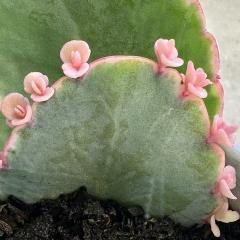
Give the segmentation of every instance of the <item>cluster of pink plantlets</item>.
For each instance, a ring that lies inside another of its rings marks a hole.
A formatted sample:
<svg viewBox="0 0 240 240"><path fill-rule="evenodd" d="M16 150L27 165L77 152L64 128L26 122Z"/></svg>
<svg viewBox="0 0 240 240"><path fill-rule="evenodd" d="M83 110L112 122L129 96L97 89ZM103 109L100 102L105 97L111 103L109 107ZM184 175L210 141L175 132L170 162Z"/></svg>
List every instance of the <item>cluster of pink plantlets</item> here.
<svg viewBox="0 0 240 240"><path fill-rule="evenodd" d="M220 231L214 220L225 222L232 222L239 219L239 214L228 209L228 199L237 199L231 191L236 185L236 174L235 169L231 166L225 166L225 159L222 159L223 168L217 182L212 191L220 200L219 206L207 219L211 226L212 231L215 236L220 236ZM88 71L90 67L88 61L91 51L87 43L83 41L73 40L65 44L60 51L60 57L63 62L62 69L64 73L67 77L81 79ZM26 124L30 124L33 120L33 114L32 107L28 99L19 93L10 93L1 101L1 112L6 117L7 123L10 127L18 126ZM180 97L182 99L192 96L200 98L207 98L207 92L204 87L213 83L207 78L207 74L200 68L195 69L193 62L189 61L187 65L187 69L185 74L181 74L182 82L182 87ZM158 60L157 69L158 74L163 74L169 68L183 66L184 60L178 57L178 52L175 46L175 42L172 38L171 40L160 39L155 42L154 49ZM26 92L30 94L33 101L38 103L47 101L53 96L55 91L53 86L49 86L48 77L40 72L30 72L24 79L24 88ZM210 128L206 143L230 146L234 145L233 133L237 130L237 126L230 126L225 123L220 115L216 115ZM3 168L8 165L1 160L0 168ZM0 158L3 159L5 154L1 153Z"/></svg>
<svg viewBox="0 0 240 240"><path fill-rule="evenodd" d="M235 169L231 166L225 166L214 189L214 193L222 197L222 201L221 205L208 220L211 226L211 230L216 237L220 237L220 230L216 224L215 220L227 223L235 221L239 219L239 214L234 211L228 210L228 202L227 198L232 199L238 199L232 194L231 189L236 188L236 174ZM190 95L194 95L200 98L207 98L207 92L204 87L213 83L207 79L207 75L202 68L195 69L192 61L188 61L187 67L186 74L181 74L183 83L182 98L186 97ZM155 45L155 52L157 56L158 62L158 68L160 73L164 72L167 67L178 67L183 65L183 60L178 57L178 52L175 46L174 40L167 40L159 39ZM237 130L238 126L231 126L227 125L219 115L215 115L207 140L208 143L215 143L220 145L233 146L234 144L233 133Z"/></svg>
<svg viewBox="0 0 240 240"><path fill-rule="evenodd" d="M60 57L63 62L62 68L65 75L71 78L80 78L88 71L89 67L88 60L91 52L89 47L87 43L83 41L73 40L74 41L67 42L62 48L60 52ZM10 93L5 97L1 103L1 110L2 114L6 117L8 125L12 127L21 125L29 123L33 120L32 115L32 109L29 100L25 97L19 93ZM25 76L24 81L24 89L27 93L31 94L31 99L35 102L44 102L50 99L54 94L54 88L48 86L49 82L48 77L40 72L31 72Z"/></svg>

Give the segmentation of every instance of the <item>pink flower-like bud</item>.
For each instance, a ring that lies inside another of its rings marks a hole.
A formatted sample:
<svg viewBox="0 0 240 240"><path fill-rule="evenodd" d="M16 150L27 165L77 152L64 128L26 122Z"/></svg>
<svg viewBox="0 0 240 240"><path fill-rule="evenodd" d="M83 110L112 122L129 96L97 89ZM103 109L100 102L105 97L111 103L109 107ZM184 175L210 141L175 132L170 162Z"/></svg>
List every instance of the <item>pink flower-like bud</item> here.
<svg viewBox="0 0 240 240"><path fill-rule="evenodd" d="M215 192L218 193L219 193L225 197L229 198L230 199L237 199L233 194L231 191L232 188L233 190L236 186L236 173L235 168L234 168L231 166L226 166L223 171L221 176L217 184Z"/></svg>
<svg viewBox="0 0 240 240"><path fill-rule="evenodd" d="M220 230L216 223L216 220L219 221L226 223L234 222L238 220L239 218L239 213L235 211L228 210L229 206L229 205L227 200L224 200L224 202L220 208L210 217L209 222L211 226L211 229L215 237L220 237Z"/></svg>
<svg viewBox="0 0 240 240"><path fill-rule="evenodd" d="M164 71L166 67L178 67L183 65L184 61L180 58L178 58L178 52L176 48L175 47L175 40L173 39L169 40L163 39L159 39L155 42L154 49L154 50L158 60L158 67L160 72L162 72Z"/></svg>
<svg viewBox="0 0 240 240"><path fill-rule="evenodd" d="M215 115L212 126L210 131L210 135L208 139L208 143L215 143L225 145L231 147L234 145L234 140L233 133L237 130L238 126L234 125L231 126L226 124L223 120L219 115Z"/></svg>
<svg viewBox="0 0 240 240"><path fill-rule="evenodd" d="M39 72L30 72L24 79L24 88L27 93L31 94L31 97L33 101L37 102L41 102L46 101L52 97L54 93L54 89L52 87L48 87L48 77Z"/></svg>
<svg viewBox="0 0 240 240"><path fill-rule="evenodd" d="M31 121L32 117L32 109L27 98L26 98L22 95L18 93L9 93L3 100L1 104L1 108L2 114L6 117L8 122L10 126L15 126L22 125L26 123Z"/></svg>
<svg viewBox="0 0 240 240"><path fill-rule="evenodd" d="M88 44L84 41L77 40L73 40L66 43L65 43L60 52L60 56L61 60L65 63L62 66L63 71L65 75L71 78L77 78L81 77L87 72L89 68L89 64L87 62L90 56L91 51Z"/></svg>
<svg viewBox="0 0 240 240"><path fill-rule="evenodd" d="M203 87L213 83L211 81L207 79L207 75L204 71L203 69L199 68L195 70L194 65L192 61L189 61L187 67L186 75L182 74L181 73L184 85L182 96L187 96L191 94L195 95L201 98L206 98L207 96L207 92Z"/></svg>

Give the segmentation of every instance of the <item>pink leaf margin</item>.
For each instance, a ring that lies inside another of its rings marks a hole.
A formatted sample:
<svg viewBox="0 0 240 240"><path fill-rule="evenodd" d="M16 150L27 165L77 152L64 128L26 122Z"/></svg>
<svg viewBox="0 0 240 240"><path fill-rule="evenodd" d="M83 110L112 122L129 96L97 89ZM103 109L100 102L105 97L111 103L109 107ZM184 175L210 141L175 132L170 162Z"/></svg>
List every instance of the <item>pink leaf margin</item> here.
<svg viewBox="0 0 240 240"><path fill-rule="evenodd" d="M211 80L216 87L219 96L220 102L220 109L218 113L221 117L223 113L224 103L224 90L221 82L220 69L220 53L217 41L213 34L212 34L207 30L206 23L206 18L201 4L199 0L187 0L187 3L195 6L199 14L200 19L202 23L202 31L204 36L210 41L211 45L211 49L213 57L212 59L213 75L213 76Z"/></svg>

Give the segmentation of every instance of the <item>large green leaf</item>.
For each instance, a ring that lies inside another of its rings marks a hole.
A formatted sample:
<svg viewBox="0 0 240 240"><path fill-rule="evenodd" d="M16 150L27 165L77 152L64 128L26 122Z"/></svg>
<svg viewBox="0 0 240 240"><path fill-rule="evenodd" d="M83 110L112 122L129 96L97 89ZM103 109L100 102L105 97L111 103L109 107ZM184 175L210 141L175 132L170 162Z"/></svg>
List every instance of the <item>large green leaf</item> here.
<svg viewBox="0 0 240 240"><path fill-rule="evenodd" d="M115 199L125 204L141 205L148 214L155 216L166 215L183 224L188 225L201 222L216 206L217 202L215 198L210 192L217 178L219 165L218 156L205 141L208 131L208 122L201 109L201 100L195 99L182 102L179 98L180 78L172 75L156 75L153 69L153 65L143 60L115 60L111 59L100 63L91 70L84 81L65 80L57 90L53 98L47 102L37 105L35 113L35 123L30 127L18 130L17 137L7 157L8 168L0 171L0 198L5 199L10 193L27 202L32 202L44 198L53 198L64 192L70 192L82 185L86 186L91 193L99 197Z"/></svg>
<svg viewBox="0 0 240 240"><path fill-rule="evenodd" d="M186 0L43 0L39 1L31 0L0 0L0 74L1 78L0 85L0 97L12 91L23 91L22 81L25 75L32 71L39 71L49 75L51 82L62 75L60 67L59 51L64 42L74 39L82 39L88 42L93 50L91 60L108 55L139 55L155 59L153 52L153 44L159 38L174 38L180 55L186 62L190 59L199 67L203 67L211 79L213 75L213 55L211 49L211 42L203 33L203 28L201 18L195 4L191 4ZM216 93L211 96L211 101L206 102L211 116L219 109L219 97ZM0 146L5 142L9 132L2 118L0 124L0 131L1 135ZM185 66L180 69L185 70Z"/></svg>

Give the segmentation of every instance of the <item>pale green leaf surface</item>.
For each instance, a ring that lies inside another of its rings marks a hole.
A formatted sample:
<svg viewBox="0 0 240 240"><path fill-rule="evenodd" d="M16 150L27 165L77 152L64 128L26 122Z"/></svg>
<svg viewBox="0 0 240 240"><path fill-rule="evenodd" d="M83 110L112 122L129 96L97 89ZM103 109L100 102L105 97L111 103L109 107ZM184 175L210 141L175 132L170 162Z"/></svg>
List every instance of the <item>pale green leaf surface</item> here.
<svg viewBox="0 0 240 240"><path fill-rule="evenodd" d="M166 76L157 76L153 70L153 66L147 63L135 60L124 60L117 62L100 64L91 71L84 81L66 80L53 97L48 102L38 105L35 115L37 121L32 127L21 130L14 147L9 154L8 159L9 168L0 172L0 195L2 199L11 194L27 202L33 202L43 198L52 198L57 196L61 193L71 192L82 185L86 186L89 192L101 198L112 198L126 205L141 205L147 213L154 216L167 215L185 225L191 225L199 222L216 207L216 200L210 193L210 189L214 186L217 176L219 163L216 155L205 142L206 132L206 121L199 107L199 103L195 101L182 103L177 96L179 85L176 80Z"/></svg>

